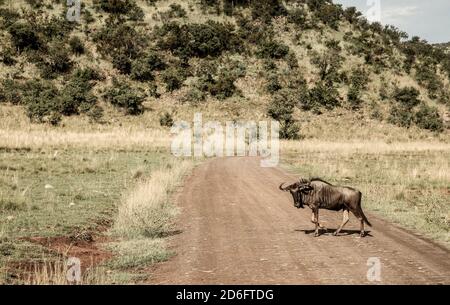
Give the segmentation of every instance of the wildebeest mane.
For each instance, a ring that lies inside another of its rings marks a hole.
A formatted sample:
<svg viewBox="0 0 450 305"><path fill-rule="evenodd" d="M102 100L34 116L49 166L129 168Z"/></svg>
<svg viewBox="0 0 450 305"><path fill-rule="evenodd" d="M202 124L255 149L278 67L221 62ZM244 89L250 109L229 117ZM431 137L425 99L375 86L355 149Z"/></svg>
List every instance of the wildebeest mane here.
<svg viewBox="0 0 450 305"><path fill-rule="evenodd" d="M332 186L332 184L320 178L316 177L310 179L311 182L316 181L322 182L328 185Z"/></svg>

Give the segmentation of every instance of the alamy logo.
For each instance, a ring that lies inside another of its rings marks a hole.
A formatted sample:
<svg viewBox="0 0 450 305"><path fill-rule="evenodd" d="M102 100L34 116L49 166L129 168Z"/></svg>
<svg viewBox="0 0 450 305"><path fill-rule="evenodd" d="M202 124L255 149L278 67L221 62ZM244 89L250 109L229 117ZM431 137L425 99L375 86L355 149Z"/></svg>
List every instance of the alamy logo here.
<svg viewBox="0 0 450 305"><path fill-rule="evenodd" d="M367 280L370 282L380 282L381 280L381 263L380 258L376 257L370 257L367 261L367 265L369 268L367 272Z"/></svg>
<svg viewBox="0 0 450 305"><path fill-rule="evenodd" d="M205 157L260 156L263 158L260 165L263 167L274 167L278 165L279 159L279 123L271 120L270 124L266 121L257 122L253 121L241 122L226 122L224 127L220 122L209 122L203 123L201 112L194 115L193 125L185 121L176 122L172 127L171 132L174 136L171 146L172 155L179 157L188 157L192 156L197 157Z"/></svg>
<svg viewBox="0 0 450 305"><path fill-rule="evenodd" d="M79 258L74 257L70 257L67 261L67 269L66 278L69 283L80 283L81 281L81 262Z"/></svg>
<svg viewBox="0 0 450 305"><path fill-rule="evenodd" d="M367 6L370 8L367 10L366 17L369 22L381 22L381 0L367 0Z"/></svg>
<svg viewBox="0 0 450 305"><path fill-rule="evenodd" d="M81 0L67 0L67 6L68 8L66 16L67 20L71 22L78 22L80 21L81 5Z"/></svg>

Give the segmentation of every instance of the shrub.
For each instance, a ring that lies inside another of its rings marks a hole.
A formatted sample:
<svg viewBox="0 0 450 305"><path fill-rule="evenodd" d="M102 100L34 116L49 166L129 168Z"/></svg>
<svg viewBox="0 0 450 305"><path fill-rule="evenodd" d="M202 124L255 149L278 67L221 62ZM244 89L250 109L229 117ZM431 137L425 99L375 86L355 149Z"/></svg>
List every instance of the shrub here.
<svg viewBox="0 0 450 305"><path fill-rule="evenodd" d="M69 80L65 85L61 93L60 100L61 105L59 110L61 114L66 115L78 114L81 112L87 112L97 103L97 98L91 92L93 85L85 76L84 73L90 73L88 72L83 72L83 70L78 70Z"/></svg>
<svg viewBox="0 0 450 305"><path fill-rule="evenodd" d="M349 90L347 96L348 101L350 105L353 110L357 110L360 108L362 101L360 97L361 94L360 89L352 86Z"/></svg>
<svg viewBox="0 0 450 305"><path fill-rule="evenodd" d="M174 121L172 116L169 112L165 112L160 118L160 125L164 127L172 127L174 123Z"/></svg>
<svg viewBox="0 0 450 305"><path fill-rule="evenodd" d="M155 52L151 51L147 53L147 54L145 57L146 64L148 65L152 72L153 71L160 71L166 69L166 63L161 59L161 55Z"/></svg>
<svg viewBox="0 0 450 305"><path fill-rule="evenodd" d="M20 104L22 101L22 96L20 93L22 90L21 86L18 83L11 79L3 79L0 85L0 102L6 102L14 104Z"/></svg>
<svg viewBox="0 0 450 305"><path fill-rule="evenodd" d="M104 96L105 99L114 106L124 109L127 114L135 115L143 113L143 106L144 96L137 90L132 88L126 81L120 80L113 78L113 82L111 87L107 90Z"/></svg>
<svg viewBox="0 0 450 305"><path fill-rule="evenodd" d="M86 112L86 115L90 118L91 122L99 122L102 117L103 117L104 109L97 105L95 105L89 109L90 110Z"/></svg>
<svg viewBox="0 0 450 305"><path fill-rule="evenodd" d="M365 90L367 87L368 82L369 84L369 76L367 71L363 68L357 68L352 71L352 73L350 77L350 85L352 86L356 89Z"/></svg>
<svg viewBox="0 0 450 305"><path fill-rule="evenodd" d="M267 40L260 45L257 54L259 57L269 59L280 59L286 57L289 53L289 47L280 42L278 42L274 40Z"/></svg>
<svg viewBox="0 0 450 305"><path fill-rule="evenodd" d="M160 13L162 18L164 19L181 18L188 16L186 11L181 5L177 4L172 4L171 3L170 8L167 12L164 12Z"/></svg>
<svg viewBox="0 0 450 305"><path fill-rule="evenodd" d="M80 55L84 53L85 52L85 48L83 43L81 39L77 36L73 36L69 41L69 45L73 54L78 55Z"/></svg>
<svg viewBox="0 0 450 305"><path fill-rule="evenodd" d="M49 19L45 20L42 24L36 24L37 28L39 29L46 42L50 42L53 40L57 40L66 41L67 35L73 28L73 26L65 17L59 17L53 16Z"/></svg>
<svg viewBox="0 0 450 305"><path fill-rule="evenodd" d="M408 128L412 125L414 117L412 111L404 108L404 107L397 105L393 105L390 111L390 115L388 119L389 122L395 125L403 127L408 127Z"/></svg>
<svg viewBox="0 0 450 305"><path fill-rule="evenodd" d="M55 86L48 81L31 80L25 84L24 91L24 102L27 107L27 116L33 121L42 123L47 122L53 125L57 125L61 119L60 108L61 105L59 97L59 92Z"/></svg>
<svg viewBox="0 0 450 305"><path fill-rule="evenodd" d="M444 124L442 119L438 112L437 108L429 106L422 102L419 108L415 115L414 120L415 124L420 128L432 131L441 132L444 130Z"/></svg>
<svg viewBox="0 0 450 305"><path fill-rule="evenodd" d="M180 25L174 22L164 24L161 28L157 29L156 34L159 38L158 45L162 50L170 50L176 55L184 58L199 57L203 58L208 56L217 57L221 55L223 51L236 51L241 43L237 36L233 25L227 23L223 24L215 21L209 21L203 24L188 24Z"/></svg>
<svg viewBox="0 0 450 305"><path fill-rule="evenodd" d="M419 97L420 93L416 88L412 87L406 87L401 89L397 88L396 89L393 98L402 106L407 108L405 109L411 109L416 106L420 104L420 100Z"/></svg>
<svg viewBox="0 0 450 305"><path fill-rule="evenodd" d="M273 17L285 15L287 14L287 11L283 4L281 0L261 0L257 1L251 1L252 11L252 19L260 19L268 24L272 19Z"/></svg>
<svg viewBox="0 0 450 305"><path fill-rule="evenodd" d="M131 75L130 75L132 79L137 80L142 82L145 81L150 81L154 79L154 75L153 75L151 67L148 65L146 60L144 59L137 59L132 62L131 67Z"/></svg>
<svg viewBox="0 0 450 305"><path fill-rule="evenodd" d="M0 17L2 17L0 20L0 27L6 29L7 29L18 20L20 19L20 13L14 10L0 7ZM1 3L0 5L1 7Z"/></svg>
<svg viewBox="0 0 450 305"><path fill-rule="evenodd" d="M29 23L21 22L16 22L9 27L8 30L12 38L12 42L16 48L20 51L22 51L26 49L30 49L37 50L42 44L40 40L37 31Z"/></svg>
<svg viewBox="0 0 450 305"><path fill-rule="evenodd" d="M187 101L194 103L194 104L198 102L203 101L206 99L206 95L204 91L194 86L188 91L184 99Z"/></svg>
<svg viewBox="0 0 450 305"><path fill-rule="evenodd" d="M0 61L4 64L8 66L13 66L16 62L15 58L14 57L14 50L11 48L4 48L2 53L1 54L1 59Z"/></svg>
<svg viewBox="0 0 450 305"><path fill-rule="evenodd" d="M428 90L428 94L431 99L436 99L440 90L443 86L442 82L439 79L437 73L436 68L433 64L428 62L417 66L416 74L416 78L420 85L424 86Z"/></svg>
<svg viewBox="0 0 450 305"><path fill-rule="evenodd" d="M230 97L234 95L237 91L237 89L234 83L236 79L237 78L233 75L229 73L222 71L217 78L209 87L209 91L211 95L217 97L217 98L222 100Z"/></svg>
<svg viewBox="0 0 450 305"><path fill-rule="evenodd" d="M139 33L132 27L123 23L118 24L108 23L96 33L93 38L94 42L96 42L98 51L105 56L110 56L117 59L118 57L134 59L140 56L144 47L146 46L148 40L143 34Z"/></svg>
<svg viewBox="0 0 450 305"><path fill-rule="evenodd" d="M171 67L170 67L162 73L162 79L166 85L166 89L169 93L170 92L177 90L181 88L185 79L184 72L177 68Z"/></svg>
<svg viewBox="0 0 450 305"><path fill-rule="evenodd" d="M120 53L113 56L112 63L114 68L120 71L120 73L125 74L129 74L131 73L132 65L131 59L125 54L124 53Z"/></svg>
<svg viewBox="0 0 450 305"><path fill-rule="evenodd" d="M337 30L339 29L339 22L343 13L342 8L334 4L329 1L320 1L316 0L312 1L310 0L308 3L313 10L315 14L315 16L325 24L331 27L332 29Z"/></svg>
<svg viewBox="0 0 450 305"><path fill-rule="evenodd" d="M131 20L137 21L138 20L142 20L144 16L142 9L138 6L134 0L95 0L94 3L97 9L100 9L110 14L115 18L119 18L121 16L127 16Z"/></svg>
<svg viewBox="0 0 450 305"><path fill-rule="evenodd" d="M303 29L306 29L310 26L307 26L307 12L302 8L296 8L294 9L289 11L288 20L289 22L293 23L299 27Z"/></svg>
<svg viewBox="0 0 450 305"><path fill-rule="evenodd" d="M273 27L267 24L262 24L257 20L253 20L247 16L237 15L235 18L239 28L237 33L240 39L247 41L249 43L255 44L265 40L275 35Z"/></svg>
<svg viewBox="0 0 450 305"><path fill-rule="evenodd" d="M72 67L72 61L70 60L69 53L67 49L65 44L61 41L56 41L49 45L48 51L48 55L44 57L43 56L38 64L41 69L41 74L43 78L48 79L56 78L59 74L68 72Z"/></svg>
<svg viewBox="0 0 450 305"><path fill-rule="evenodd" d="M319 74L321 81L334 82L340 81L339 70L341 68L343 59L337 51L326 51L322 53L314 53L311 59L311 63L315 65L319 70Z"/></svg>
<svg viewBox="0 0 450 305"><path fill-rule="evenodd" d="M272 73L268 76L268 80L267 89L269 93L273 94L277 91L281 89L282 89L282 87L280 83L278 75L274 73Z"/></svg>
<svg viewBox="0 0 450 305"><path fill-rule="evenodd" d="M234 83L239 77L245 76L246 71L245 67L239 61L232 61L227 63L218 72L218 67L216 61L206 61L197 72L199 78L195 86L199 90L205 93L209 93L215 97L222 100L230 97L239 92Z"/></svg>
<svg viewBox="0 0 450 305"><path fill-rule="evenodd" d="M325 108L330 110L338 106L340 106L339 95L336 89L332 85L327 85L323 82L319 82L316 86L309 90L304 94L302 94L300 104L301 108L305 110L314 110L315 112L319 112L319 108L323 106Z"/></svg>
<svg viewBox="0 0 450 305"><path fill-rule="evenodd" d="M277 92L273 97L271 103L269 104L268 111L269 116L280 123L280 139L298 139L300 129L297 123L293 117L294 108L296 103L296 97L297 93L291 89L282 89Z"/></svg>

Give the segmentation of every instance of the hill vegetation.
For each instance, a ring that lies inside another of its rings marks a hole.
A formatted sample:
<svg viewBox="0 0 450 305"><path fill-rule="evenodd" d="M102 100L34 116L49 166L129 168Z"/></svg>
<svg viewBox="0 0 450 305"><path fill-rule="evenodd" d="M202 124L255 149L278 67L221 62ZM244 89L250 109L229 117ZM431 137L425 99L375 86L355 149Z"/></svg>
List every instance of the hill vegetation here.
<svg viewBox="0 0 450 305"><path fill-rule="evenodd" d="M91 122L103 122L104 109L110 106L128 115L139 115L169 98L177 105L186 104L197 107L215 100L225 102L232 100L243 105L256 99L258 111L281 122L281 137L289 139L302 137L298 122L304 114L322 115L335 109L344 109L356 116L409 128L413 126L434 132L444 132L447 128L444 115L450 110L450 54L441 46L434 46L417 37L408 38L407 34L394 27L369 22L354 8L344 8L327 0L262 0L134 1L95 0L83 2L80 22L69 22L65 17L67 1L30 0L3 1L0 8L0 102L24 108L30 121L57 125L67 116L87 116ZM159 121L168 127L173 120L170 111L165 111Z"/></svg>

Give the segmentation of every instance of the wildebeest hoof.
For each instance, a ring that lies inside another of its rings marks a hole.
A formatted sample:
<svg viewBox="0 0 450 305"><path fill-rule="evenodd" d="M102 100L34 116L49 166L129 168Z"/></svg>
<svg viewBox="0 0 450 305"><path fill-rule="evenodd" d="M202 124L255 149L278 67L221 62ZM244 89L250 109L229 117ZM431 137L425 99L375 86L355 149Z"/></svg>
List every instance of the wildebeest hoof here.
<svg viewBox="0 0 450 305"><path fill-rule="evenodd" d="M319 237L319 233L316 232L314 235L314 237Z"/></svg>

